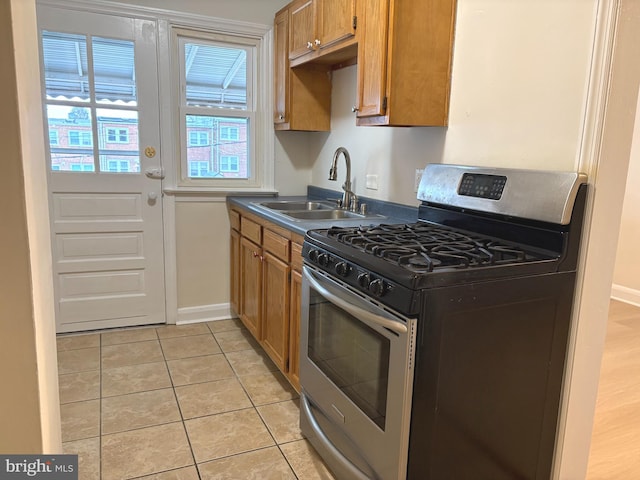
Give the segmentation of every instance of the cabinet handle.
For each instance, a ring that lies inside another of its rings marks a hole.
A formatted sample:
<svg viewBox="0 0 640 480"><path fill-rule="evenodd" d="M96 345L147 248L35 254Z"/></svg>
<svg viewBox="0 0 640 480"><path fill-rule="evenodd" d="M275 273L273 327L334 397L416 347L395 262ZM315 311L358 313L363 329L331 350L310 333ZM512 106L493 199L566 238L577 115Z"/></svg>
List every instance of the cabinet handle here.
<svg viewBox="0 0 640 480"><path fill-rule="evenodd" d="M355 113L359 111L359 108L356 106L352 106L351 111Z"/></svg>
<svg viewBox="0 0 640 480"><path fill-rule="evenodd" d="M320 39L315 39L314 43L316 47L317 46L320 46L321 42Z"/></svg>
<svg viewBox="0 0 640 480"><path fill-rule="evenodd" d="M280 119L278 120L282 120L284 119L284 115L282 114L280 114L278 118Z"/></svg>
<svg viewBox="0 0 640 480"><path fill-rule="evenodd" d="M264 258L263 256L258 254L258 253L254 251L255 252L252 252L253 257L255 258L259 258L261 262L262 262Z"/></svg>
<svg viewBox="0 0 640 480"><path fill-rule="evenodd" d="M313 45L312 42L308 41L307 44L307 48L309 49L313 49Z"/></svg>

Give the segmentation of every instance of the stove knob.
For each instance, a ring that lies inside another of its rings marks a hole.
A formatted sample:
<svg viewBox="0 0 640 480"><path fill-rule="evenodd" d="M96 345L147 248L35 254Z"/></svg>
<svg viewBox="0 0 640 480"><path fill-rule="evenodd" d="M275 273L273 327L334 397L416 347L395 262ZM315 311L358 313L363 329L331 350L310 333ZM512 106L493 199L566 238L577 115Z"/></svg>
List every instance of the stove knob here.
<svg viewBox="0 0 640 480"><path fill-rule="evenodd" d="M318 260L319 251L317 250L310 250L308 253L308 258L313 262L317 262Z"/></svg>
<svg viewBox="0 0 640 480"><path fill-rule="evenodd" d="M383 280L379 279L374 279L376 280L371 281L368 288L369 290L374 296L379 297L383 296L386 292L386 286Z"/></svg>
<svg viewBox="0 0 640 480"><path fill-rule="evenodd" d="M335 270L337 274L343 277L345 277L349 274L351 267L345 262L340 262L335 265Z"/></svg>
<svg viewBox="0 0 640 480"><path fill-rule="evenodd" d="M357 280L358 284L363 288L368 288L370 283L370 275L367 273L362 273L358 275Z"/></svg>
<svg viewBox="0 0 640 480"><path fill-rule="evenodd" d="M324 253L320 254L319 254L317 258L317 262L320 266L327 267L329 264L330 258L328 254Z"/></svg>

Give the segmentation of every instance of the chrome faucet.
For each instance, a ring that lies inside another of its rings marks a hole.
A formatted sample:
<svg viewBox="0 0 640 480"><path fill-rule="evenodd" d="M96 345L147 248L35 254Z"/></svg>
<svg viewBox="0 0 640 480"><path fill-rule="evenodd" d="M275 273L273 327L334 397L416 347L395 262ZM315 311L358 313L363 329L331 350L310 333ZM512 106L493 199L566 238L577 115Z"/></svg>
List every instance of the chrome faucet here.
<svg viewBox="0 0 640 480"><path fill-rule="evenodd" d="M328 179L332 181L337 181L337 161L341 153L342 153L345 159L346 167L346 179L342 187L343 191L344 191L341 203L342 208L355 211L357 209L358 199L354 192L351 189L351 162L349 152L343 147L338 147L333 156Z"/></svg>

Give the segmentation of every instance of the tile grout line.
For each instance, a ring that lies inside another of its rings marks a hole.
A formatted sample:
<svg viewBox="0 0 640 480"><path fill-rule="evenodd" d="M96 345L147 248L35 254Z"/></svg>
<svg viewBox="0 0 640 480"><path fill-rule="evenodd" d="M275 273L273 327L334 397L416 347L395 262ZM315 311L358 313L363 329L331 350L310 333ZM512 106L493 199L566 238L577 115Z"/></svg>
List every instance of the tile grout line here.
<svg viewBox="0 0 640 480"><path fill-rule="evenodd" d="M233 332L243 332L243 327L236 322L227 329L214 332L211 327L210 322L204 322L207 328L207 333L200 332L191 334L172 336L161 338L158 329L163 327L153 327L155 339L128 341L106 345L103 334L108 332L98 332L98 352L99 364L98 368L99 378L99 402L100 412L99 419L98 466L99 478L103 478L104 468L104 459L102 454L103 438L106 434L103 429L104 411L104 400L107 398L131 395L142 392L130 392L104 397L103 392L104 385L103 376L109 370L122 367L142 365L156 362L149 362L135 363L109 368L104 368L102 360L103 347L109 346L126 345L144 342L157 341L161 352L166 372L167 372L180 418L180 420L160 423L159 425L182 422L183 430L187 440L198 479L202 478L193 447L186 426L186 419L177 394L177 388L184 385L176 385L169 369L169 359L161 341L176 338L186 338L196 336L210 335L229 366L232 374L228 379L232 378L237 382L249 401L249 407L235 409L217 413L227 413L252 408L272 440L272 445L253 449L205 461L204 463L225 458L235 457L251 452L262 450L276 446L281 456L285 461L296 480L299 478L291 463L282 450L281 446L300 440L294 439L279 443L274 434L270 429L258 408L276 404L295 399L274 400L258 405L252 397L244 384L238 371L233 367L228 355L244 352L254 352L259 353L260 347L251 344L244 348L228 351L224 350L216 337L216 333L223 334ZM186 386L225 380L226 378L185 384ZM182 466L149 474L154 475L188 467ZM172 360L180 360L188 358L198 358L215 354L204 354L191 357L177 358ZM142 429L147 427L141 427L114 433L122 433ZM168 387L161 387L143 391L143 392L160 390ZM249 375L260 375L263 373L250 373ZM202 418L210 415L202 415L194 418ZM274 370L268 369L270 373L276 373Z"/></svg>
<svg viewBox="0 0 640 480"><path fill-rule="evenodd" d="M156 335L157 335L164 361L168 376L171 383L171 386L181 420L181 422L183 429L189 448L198 480L201 480L200 470L199 470L192 444L186 426L185 420L179 400L177 394L176 389L171 372L168 365L168 361L165 354L160 337L156 329Z"/></svg>

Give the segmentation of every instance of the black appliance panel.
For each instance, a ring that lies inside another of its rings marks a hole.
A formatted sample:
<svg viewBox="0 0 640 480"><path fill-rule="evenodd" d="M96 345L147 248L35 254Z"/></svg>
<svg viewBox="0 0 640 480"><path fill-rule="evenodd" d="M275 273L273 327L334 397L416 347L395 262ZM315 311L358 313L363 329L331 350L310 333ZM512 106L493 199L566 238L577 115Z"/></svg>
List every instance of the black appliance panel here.
<svg viewBox="0 0 640 480"><path fill-rule="evenodd" d="M569 272L437 289L426 292L424 301L425 321L418 323L418 340L409 450L408 479L415 480L479 480L548 479L551 471L571 311L575 273Z"/></svg>

